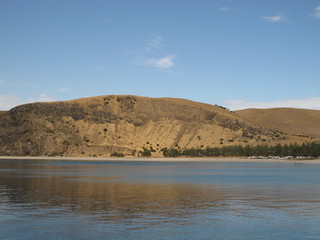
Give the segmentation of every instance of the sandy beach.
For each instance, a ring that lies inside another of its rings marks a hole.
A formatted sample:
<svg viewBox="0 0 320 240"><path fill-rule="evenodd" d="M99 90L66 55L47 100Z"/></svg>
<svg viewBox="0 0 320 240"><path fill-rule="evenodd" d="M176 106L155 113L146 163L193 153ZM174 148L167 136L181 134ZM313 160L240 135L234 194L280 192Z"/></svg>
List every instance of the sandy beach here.
<svg viewBox="0 0 320 240"><path fill-rule="evenodd" d="M320 163L320 159L309 160L297 159L258 159L238 158L226 157L222 158L216 157L218 158L151 158L141 158L137 157L127 158L115 158L107 157L103 158L99 157L59 157L37 156L0 156L0 160L39 160L62 161L128 161L137 162L141 161L148 162L205 162L238 163L296 163L307 163L318 164Z"/></svg>

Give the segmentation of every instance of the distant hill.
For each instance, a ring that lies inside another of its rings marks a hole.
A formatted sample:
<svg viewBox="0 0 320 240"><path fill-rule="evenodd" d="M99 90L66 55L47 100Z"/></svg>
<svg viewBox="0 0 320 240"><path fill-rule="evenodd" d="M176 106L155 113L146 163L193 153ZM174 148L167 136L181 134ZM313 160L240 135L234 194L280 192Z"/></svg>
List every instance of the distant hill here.
<svg viewBox="0 0 320 240"><path fill-rule="evenodd" d="M120 96L112 95L79 99L70 101L43 103L35 103L22 105L0 114L0 155L42 155L53 156L57 155L70 156L108 156L115 152L137 156L139 151L145 148L153 150L152 156L161 156L161 148L195 148L218 147L231 145L293 143L301 143L313 140L309 135L316 136L311 128L304 127L309 131L305 132L300 131L300 118L296 117L298 131L291 131L294 127L294 120L291 128L280 127L282 118L274 118L270 115L270 120L260 120L253 118L250 110L246 111L231 112L221 107L182 99L168 98L152 98L124 95ZM314 113L315 119L318 113Z"/></svg>
<svg viewBox="0 0 320 240"><path fill-rule="evenodd" d="M259 125L272 128L278 129L282 131L294 133L300 135L307 135L315 137L320 137L320 111L316 110L299 109L291 108L275 108L271 109L248 109L237 111L236 114L240 117Z"/></svg>

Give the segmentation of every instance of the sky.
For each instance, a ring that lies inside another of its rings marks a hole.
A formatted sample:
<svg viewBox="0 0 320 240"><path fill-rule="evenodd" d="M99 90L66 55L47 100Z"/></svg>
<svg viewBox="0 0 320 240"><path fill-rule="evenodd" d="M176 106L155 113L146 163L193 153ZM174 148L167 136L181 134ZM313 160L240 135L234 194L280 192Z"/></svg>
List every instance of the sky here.
<svg viewBox="0 0 320 240"><path fill-rule="evenodd" d="M0 0L0 110L6 110L21 104L40 101L61 101L93 96L122 94L152 97L166 97L183 98L206 103L222 105L233 110L249 108L295 107L299 108L320 109L320 0L127 0Z"/></svg>

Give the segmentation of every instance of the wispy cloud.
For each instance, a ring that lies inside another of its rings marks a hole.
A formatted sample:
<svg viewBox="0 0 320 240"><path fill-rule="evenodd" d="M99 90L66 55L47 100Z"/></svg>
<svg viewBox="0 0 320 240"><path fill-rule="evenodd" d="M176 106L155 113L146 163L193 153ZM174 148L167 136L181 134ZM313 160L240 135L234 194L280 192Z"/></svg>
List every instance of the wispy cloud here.
<svg viewBox="0 0 320 240"><path fill-rule="evenodd" d="M0 111L3 110L10 110L10 109L19 105L36 102L49 102L56 101L55 99L51 97L44 93L43 93L36 97L32 98L24 99L15 95L0 94Z"/></svg>
<svg viewBox="0 0 320 240"><path fill-rule="evenodd" d="M137 56L134 64L137 65L141 65L154 68L160 71L164 72L177 73L168 69L171 69L175 64L176 55L170 54L165 55L162 52L165 45L165 41L164 38L158 35L151 35L147 41L146 45L145 45L143 53ZM165 57L154 57L156 53L157 56L161 55Z"/></svg>
<svg viewBox="0 0 320 240"><path fill-rule="evenodd" d="M96 68L96 70L101 70L105 68L105 65L98 65Z"/></svg>
<svg viewBox="0 0 320 240"><path fill-rule="evenodd" d="M12 95L0 94L0 110L8 110L20 104L20 98L18 96Z"/></svg>
<svg viewBox="0 0 320 240"><path fill-rule="evenodd" d="M40 96L34 99L30 99L29 103L30 102L50 102L55 101L55 99L51 97L50 97L46 94L44 93L42 93L39 95Z"/></svg>
<svg viewBox="0 0 320 240"><path fill-rule="evenodd" d="M237 110L249 108L274 108L287 107L296 108L315 109L320 110L320 98L305 98L301 99L293 99L283 100L271 102L253 102L241 100L231 100L225 101L223 105L232 110Z"/></svg>
<svg viewBox="0 0 320 240"><path fill-rule="evenodd" d="M166 69L159 69L159 71L167 73L177 74L178 72Z"/></svg>
<svg viewBox="0 0 320 240"><path fill-rule="evenodd" d="M51 102L56 101L55 99L51 97L44 93L42 93L37 97L31 98L25 99L27 100L22 100L20 104L18 105L23 104L38 102Z"/></svg>
<svg viewBox="0 0 320 240"><path fill-rule="evenodd" d="M320 5L315 8L313 13L312 16L317 19L320 19Z"/></svg>
<svg viewBox="0 0 320 240"><path fill-rule="evenodd" d="M174 61L175 57L174 55L169 55L162 58L145 58L141 57L138 59L138 63L139 65L143 65L153 67L160 69L168 69L174 66L175 65Z"/></svg>
<svg viewBox="0 0 320 240"><path fill-rule="evenodd" d="M216 8L220 11L230 11L232 10L228 7L226 6L222 6L218 8Z"/></svg>
<svg viewBox="0 0 320 240"><path fill-rule="evenodd" d="M265 20L265 21L274 23L281 22L285 21L286 18L281 14L273 16L265 16L261 18Z"/></svg>
<svg viewBox="0 0 320 240"><path fill-rule="evenodd" d="M163 47L164 45L164 41L163 37L162 37L158 35L153 35L148 39L147 44L145 48L150 51L150 50L159 49Z"/></svg>
<svg viewBox="0 0 320 240"><path fill-rule="evenodd" d="M216 9L219 11L224 12L228 12L233 13L242 14L243 12L233 8L226 6L221 6Z"/></svg>

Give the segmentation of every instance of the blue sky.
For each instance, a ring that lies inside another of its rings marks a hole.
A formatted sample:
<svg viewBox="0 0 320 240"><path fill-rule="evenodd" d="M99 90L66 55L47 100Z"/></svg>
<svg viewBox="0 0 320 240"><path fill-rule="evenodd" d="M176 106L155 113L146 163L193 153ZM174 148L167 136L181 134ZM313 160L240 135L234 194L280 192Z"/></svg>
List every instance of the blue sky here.
<svg viewBox="0 0 320 240"><path fill-rule="evenodd" d="M101 95L127 94L154 97L169 97L184 98L207 103L222 105L232 109L238 109L250 107L294 107L320 109L320 0L113 0L0 0L0 110L6 110L19 104L37 101L68 100L78 98Z"/></svg>

